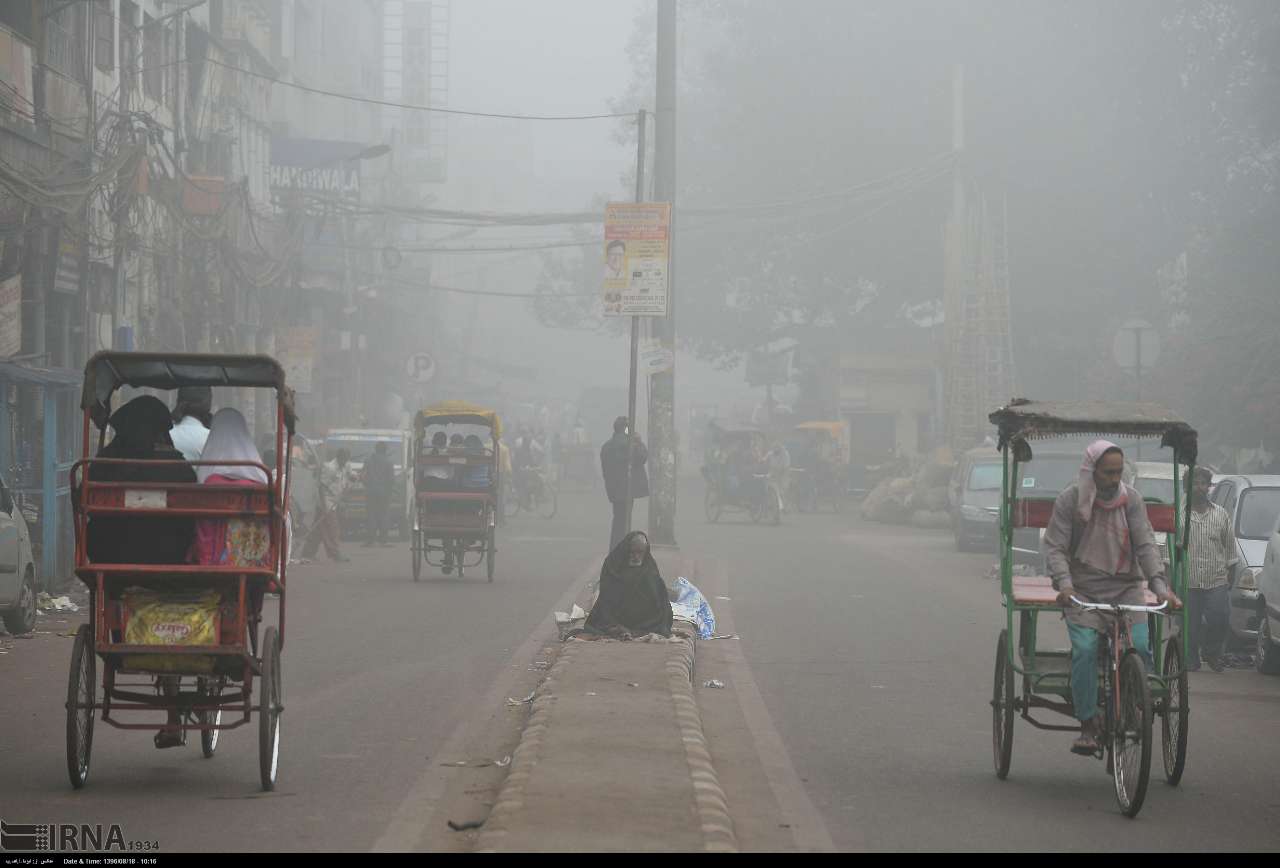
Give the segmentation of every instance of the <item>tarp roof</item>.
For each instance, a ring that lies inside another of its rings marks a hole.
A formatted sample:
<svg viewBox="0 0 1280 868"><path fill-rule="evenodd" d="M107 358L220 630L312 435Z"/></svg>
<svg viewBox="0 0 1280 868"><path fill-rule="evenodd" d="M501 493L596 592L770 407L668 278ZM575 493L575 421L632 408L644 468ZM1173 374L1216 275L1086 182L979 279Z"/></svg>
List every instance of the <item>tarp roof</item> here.
<svg viewBox="0 0 1280 868"><path fill-rule="evenodd" d="M142 353L107 351L94 355L86 365L80 407L89 411L100 427L106 424L112 394L122 386L170 390L186 386L274 388L285 411L286 424L292 433L296 423L292 392L286 387L284 372L279 363L269 356L166 353Z"/></svg>
<svg viewBox="0 0 1280 868"><path fill-rule="evenodd" d="M501 423L497 412L462 401L444 401L421 410L416 416L416 428L421 429L430 424L446 424L450 423L477 424L492 428L495 437L501 437Z"/></svg>
<svg viewBox="0 0 1280 868"><path fill-rule="evenodd" d="M1078 402L1039 402L1020 399L990 414L989 419L999 430L1001 448L1015 438L1024 440L1067 434L1093 434L1161 438L1162 445L1179 450L1184 461L1194 461L1197 453L1197 433L1190 425L1161 405L1151 403L1090 401Z"/></svg>

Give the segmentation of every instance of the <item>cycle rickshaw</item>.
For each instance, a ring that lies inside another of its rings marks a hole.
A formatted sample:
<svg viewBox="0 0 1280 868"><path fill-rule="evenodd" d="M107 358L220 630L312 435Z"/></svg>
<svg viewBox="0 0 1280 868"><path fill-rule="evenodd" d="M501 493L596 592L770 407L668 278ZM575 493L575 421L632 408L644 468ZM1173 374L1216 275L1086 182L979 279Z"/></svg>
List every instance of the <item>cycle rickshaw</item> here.
<svg viewBox="0 0 1280 868"><path fill-rule="evenodd" d="M447 401L422 410L416 416L414 434L414 468L415 506L411 545L413 580L418 582L424 561L447 575L455 570L463 578L465 569L485 564L488 581L492 582L495 574L496 528L502 486L499 445L502 425L496 412L459 401Z"/></svg>
<svg viewBox="0 0 1280 868"><path fill-rule="evenodd" d="M702 470L707 486L704 502L704 513L709 522L718 522L725 509L746 512L754 523L765 521L777 526L781 522L782 500L778 487L770 477L765 461L766 439L763 432L755 429L722 429Z"/></svg>
<svg viewBox="0 0 1280 868"><path fill-rule="evenodd" d="M73 646L66 705L66 749L68 773L74 788L84 787L89 775L95 716L117 729L155 731L199 732L204 757L213 758L221 732L247 725L256 712L259 726L259 764L262 789L272 791L277 781L282 706L281 655L284 641L290 439L295 426L292 396L279 363L266 356L251 356L101 352L87 362L82 396L84 453L71 470L76 576L88 587L90 621L78 629ZM274 389L276 468L247 461L188 462L177 460L151 461L92 457L91 425L97 426L99 448L104 440L114 393L123 386L161 390L190 386ZM217 564L106 563L92 560L88 540L92 522L156 523L157 533L174 520L226 520L254 557ZM128 476L142 465L206 465L258 467L267 483L229 486L184 482L100 481L94 477ZM278 596L276 623L259 633L267 595ZM140 715L165 711L168 723L139 722Z"/></svg>
<svg viewBox="0 0 1280 868"><path fill-rule="evenodd" d="M1032 442L1038 439L1083 434L1160 439L1162 446L1172 449L1174 465L1193 469L1197 455L1197 432L1157 404L1059 403L1016 401L989 416L998 429L1003 468L1000 526L1001 587L1007 622L997 641L992 700L994 765L997 776L1004 780L1010 769L1015 715L1038 729L1077 732L1079 725L1046 723L1032 715L1039 710L1074 717L1070 684L1071 651L1041 649L1036 642L1040 615L1062 612L1049 576L1014 576L1013 543L1015 528L1047 528L1056 502L1053 497L1023 497L1019 492L1035 489L1034 478L1023 478L1022 467L1032 460ZM1107 613L1111 628L1099 643L1099 707L1103 721L1098 758L1105 759L1120 808L1127 817L1137 816L1144 800L1149 777L1155 717L1160 719L1162 757L1167 783L1178 785L1186 762L1189 713L1188 681L1185 666L1186 611L1166 611L1148 589L1141 606L1084 604ZM1172 503L1147 503L1147 512L1154 532L1167 534L1168 578L1172 591L1185 601L1190 500L1183 489L1181 473L1174 473ZM1127 618L1147 617L1155 671L1148 671L1138 651L1132 647Z"/></svg>

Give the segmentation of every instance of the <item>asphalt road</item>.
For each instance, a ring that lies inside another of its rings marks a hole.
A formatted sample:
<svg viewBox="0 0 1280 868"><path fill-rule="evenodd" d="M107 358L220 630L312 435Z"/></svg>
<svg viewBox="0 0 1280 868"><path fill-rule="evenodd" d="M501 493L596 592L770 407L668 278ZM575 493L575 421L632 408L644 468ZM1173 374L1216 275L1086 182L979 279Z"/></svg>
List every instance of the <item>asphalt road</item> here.
<svg viewBox="0 0 1280 868"><path fill-rule="evenodd" d="M1199 850L1276 849L1280 844L1280 788L1273 782L1280 763L1280 682L1249 671L1192 674L1190 755L1182 787L1164 785L1157 755L1145 809L1134 822L1120 816L1102 763L1069 754L1069 737L1015 725L1012 775L1001 783L992 772L989 700L996 635L1005 622L988 557L956 554L946 533L866 524L850 514L786 515L781 528L755 526L739 514L710 525L701 516L701 486L692 480L682 492L681 555L718 572L716 583L769 716L801 784L839 849ZM258 791L256 728L226 733L215 759L203 760L197 747L157 752L146 734L96 728L92 777L86 790L72 792L65 775L62 707L71 640L63 637L78 620L46 618L30 640L0 639L0 770L0 815L10 822L121 823L127 839L158 840L164 850L366 850L386 838L392 817L412 820L413 793L428 792L421 782L448 739L471 718L518 656L565 594L584 581L602 556L610 515L598 495L565 495L556 519L518 518L500 536L499 579L487 585L480 570L462 581L437 575L417 585L410 580L407 546L370 550L348 545L351 565L316 564L292 570L284 663L285 703L280 785L272 795Z"/></svg>
<svg viewBox="0 0 1280 868"><path fill-rule="evenodd" d="M992 766L990 697L997 634L1005 625L997 581L986 577L994 558L955 552L949 533L866 523L847 515L786 515L780 528L757 527L740 517L709 526L686 508L680 540L725 561L734 622L752 673L792 762L838 849L927 850L965 849L1109 851L1275 850L1280 844L1280 791L1274 774L1280 767L1280 680L1249 671L1191 673L1191 725L1186 773L1177 789L1165 784L1157 746L1145 807L1134 821L1120 816L1103 762L1069 754L1069 734L1042 732L1016 720L1010 777L997 781ZM1042 640L1042 647L1069 648L1061 623Z"/></svg>
<svg viewBox="0 0 1280 868"><path fill-rule="evenodd" d="M11 822L120 824L127 839L158 841L165 851L288 850L370 850L429 765L458 758L437 755L450 733L471 716L524 639L548 620L556 603L605 552L609 519L592 497L567 495L561 514L552 520L520 515L499 534L498 575L490 585L479 568L461 580L424 570L422 583L413 584L407 542L379 550L344 542L351 564L320 563L291 567L283 664L284 702L280 776L276 792L263 794L258 783L256 724L224 733L215 758L204 760L194 735L184 749L155 750L149 733L121 731L96 723L90 781L83 791L72 791L66 776L63 706L72 640L57 634L71 631L82 619L43 618L33 639L0 641L0 660L0 816Z"/></svg>

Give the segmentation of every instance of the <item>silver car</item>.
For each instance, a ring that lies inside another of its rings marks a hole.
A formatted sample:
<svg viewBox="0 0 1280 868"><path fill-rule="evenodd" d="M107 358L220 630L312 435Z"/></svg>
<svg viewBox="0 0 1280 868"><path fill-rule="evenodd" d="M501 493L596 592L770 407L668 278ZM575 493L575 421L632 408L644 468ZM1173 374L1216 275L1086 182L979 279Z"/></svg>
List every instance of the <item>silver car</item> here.
<svg viewBox="0 0 1280 868"><path fill-rule="evenodd" d="M1211 490L1210 499L1227 510L1232 518L1236 542L1238 564L1232 575L1231 587L1229 592L1231 633L1237 640L1255 642L1260 619L1258 611L1259 583L1269 538L1280 517L1280 475L1224 475Z"/></svg>
<svg viewBox="0 0 1280 868"><path fill-rule="evenodd" d="M29 633L35 628L37 615L37 582L28 527L21 511L16 505L8 486L0 478L0 616L7 631L15 635Z"/></svg>

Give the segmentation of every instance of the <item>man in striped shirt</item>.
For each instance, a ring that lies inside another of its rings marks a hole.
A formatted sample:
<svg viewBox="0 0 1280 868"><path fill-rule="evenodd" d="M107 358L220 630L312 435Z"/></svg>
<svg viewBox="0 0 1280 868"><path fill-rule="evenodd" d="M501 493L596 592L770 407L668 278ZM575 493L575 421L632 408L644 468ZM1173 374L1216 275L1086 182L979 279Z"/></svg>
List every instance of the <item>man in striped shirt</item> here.
<svg viewBox="0 0 1280 868"><path fill-rule="evenodd" d="M1222 655L1229 624L1228 571L1236 562L1235 543L1230 514L1222 507L1211 502L1208 497L1213 473L1206 468L1197 467L1190 485L1192 510L1188 552L1188 620L1189 628L1187 669L1194 672L1200 669L1202 656L1215 673L1223 671Z"/></svg>

